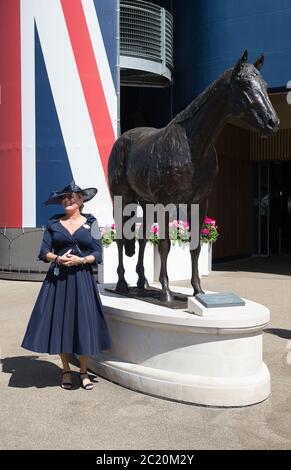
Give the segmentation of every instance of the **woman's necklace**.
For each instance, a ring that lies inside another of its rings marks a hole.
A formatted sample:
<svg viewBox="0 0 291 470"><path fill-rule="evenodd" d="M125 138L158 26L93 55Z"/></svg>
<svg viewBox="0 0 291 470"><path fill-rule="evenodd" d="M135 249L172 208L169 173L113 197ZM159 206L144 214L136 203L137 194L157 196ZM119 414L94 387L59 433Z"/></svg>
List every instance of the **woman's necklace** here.
<svg viewBox="0 0 291 470"><path fill-rule="evenodd" d="M72 217L74 216L68 218L67 221L70 225L77 223L79 219L79 215L75 217Z"/></svg>

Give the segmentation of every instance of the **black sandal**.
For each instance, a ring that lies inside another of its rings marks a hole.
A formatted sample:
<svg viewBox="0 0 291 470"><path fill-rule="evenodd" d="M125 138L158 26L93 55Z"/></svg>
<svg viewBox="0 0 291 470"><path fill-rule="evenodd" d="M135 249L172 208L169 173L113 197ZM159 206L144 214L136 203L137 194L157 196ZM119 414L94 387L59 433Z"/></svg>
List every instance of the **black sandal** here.
<svg viewBox="0 0 291 470"><path fill-rule="evenodd" d="M84 388L86 390L92 390L94 386L92 382L91 381L85 385L84 385L82 377L82 375L86 375L88 376L88 380L90 380L87 372L82 372L84 373L79 373L81 384L83 389Z"/></svg>
<svg viewBox="0 0 291 470"><path fill-rule="evenodd" d="M72 388L72 382L61 382L61 388L65 389L66 390L71 390ZM62 374L62 379L65 374L71 374L71 373L70 369L69 371L63 371Z"/></svg>

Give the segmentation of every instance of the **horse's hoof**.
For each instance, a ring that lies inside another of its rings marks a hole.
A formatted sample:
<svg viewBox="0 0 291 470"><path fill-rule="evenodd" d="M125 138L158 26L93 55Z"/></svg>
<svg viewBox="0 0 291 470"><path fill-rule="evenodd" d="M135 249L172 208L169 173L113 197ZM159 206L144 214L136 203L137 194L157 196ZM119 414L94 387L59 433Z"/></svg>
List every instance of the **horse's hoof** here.
<svg viewBox="0 0 291 470"><path fill-rule="evenodd" d="M145 278L138 280L137 284L137 288L140 289L144 290L145 289L149 288L149 284L146 278Z"/></svg>
<svg viewBox="0 0 291 470"><path fill-rule="evenodd" d="M204 294L205 292L200 288L194 288L193 296L195 297L197 294Z"/></svg>
<svg viewBox="0 0 291 470"><path fill-rule="evenodd" d="M125 281L118 281L118 284L117 282L115 290L118 292L127 293L129 291L127 282Z"/></svg>
<svg viewBox="0 0 291 470"><path fill-rule="evenodd" d="M163 302L168 303L174 300L174 297L172 293L170 292L161 292L160 297L159 295L159 300Z"/></svg>

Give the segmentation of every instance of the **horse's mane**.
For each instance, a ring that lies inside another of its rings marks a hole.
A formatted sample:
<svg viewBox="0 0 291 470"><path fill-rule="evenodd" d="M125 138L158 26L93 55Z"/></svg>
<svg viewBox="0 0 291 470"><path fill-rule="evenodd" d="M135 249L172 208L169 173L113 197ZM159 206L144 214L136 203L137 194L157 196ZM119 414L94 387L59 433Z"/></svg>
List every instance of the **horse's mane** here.
<svg viewBox="0 0 291 470"><path fill-rule="evenodd" d="M174 117L171 123L175 124L182 123L193 118L195 115L208 100L212 94L217 93L217 90L223 87L227 83L229 83L231 75L232 69L228 69L215 80L202 92L184 109Z"/></svg>

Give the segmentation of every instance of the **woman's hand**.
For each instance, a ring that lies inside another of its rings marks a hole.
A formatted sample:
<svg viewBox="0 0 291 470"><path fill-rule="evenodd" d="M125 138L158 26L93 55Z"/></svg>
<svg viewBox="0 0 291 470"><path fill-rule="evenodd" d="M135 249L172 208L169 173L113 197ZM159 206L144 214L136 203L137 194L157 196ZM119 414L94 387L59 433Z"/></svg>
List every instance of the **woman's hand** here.
<svg viewBox="0 0 291 470"><path fill-rule="evenodd" d="M68 252L60 258L65 258L65 260L62 264L65 266L74 266L83 264L84 260L84 258L69 253L72 251L70 249L69 252Z"/></svg>
<svg viewBox="0 0 291 470"><path fill-rule="evenodd" d="M60 256L60 255L58 256L56 262L57 260L57 264L62 265L66 265L69 260L68 256L70 256L70 251L71 253L72 249L68 250L67 252Z"/></svg>

